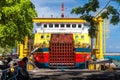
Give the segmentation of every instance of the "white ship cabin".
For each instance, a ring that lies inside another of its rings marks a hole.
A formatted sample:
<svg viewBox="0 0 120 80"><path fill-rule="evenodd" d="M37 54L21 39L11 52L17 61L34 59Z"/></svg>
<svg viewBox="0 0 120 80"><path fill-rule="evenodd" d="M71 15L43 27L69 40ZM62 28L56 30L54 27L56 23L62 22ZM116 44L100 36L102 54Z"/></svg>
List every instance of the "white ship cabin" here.
<svg viewBox="0 0 120 80"><path fill-rule="evenodd" d="M88 33L88 31L89 27L84 23L34 23L34 25L36 28L35 32L38 33L82 33L80 34L84 33L82 34L87 33Z"/></svg>

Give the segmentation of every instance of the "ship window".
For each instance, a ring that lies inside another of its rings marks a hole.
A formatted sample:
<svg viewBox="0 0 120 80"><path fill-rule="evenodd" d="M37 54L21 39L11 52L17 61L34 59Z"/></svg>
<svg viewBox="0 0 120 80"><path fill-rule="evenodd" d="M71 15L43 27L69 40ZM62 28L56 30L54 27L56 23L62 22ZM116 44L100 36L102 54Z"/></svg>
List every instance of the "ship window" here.
<svg viewBox="0 0 120 80"><path fill-rule="evenodd" d="M72 24L72 28L76 28L76 24Z"/></svg>
<svg viewBox="0 0 120 80"><path fill-rule="evenodd" d="M55 24L55 28L58 28L59 26L59 24Z"/></svg>
<svg viewBox="0 0 120 80"><path fill-rule="evenodd" d="M84 27L81 29L84 30Z"/></svg>
<svg viewBox="0 0 120 80"><path fill-rule="evenodd" d="M41 39L44 38L43 34L42 36L41 34Z"/></svg>
<svg viewBox="0 0 120 80"><path fill-rule="evenodd" d="M89 29L90 23L86 22L88 23L84 23L84 25L87 29L88 27Z"/></svg>
<svg viewBox="0 0 120 80"><path fill-rule="evenodd" d="M52 28L53 28L53 24L49 24L49 27Z"/></svg>
<svg viewBox="0 0 120 80"><path fill-rule="evenodd" d="M49 35L47 35L47 38L49 38Z"/></svg>
<svg viewBox="0 0 120 80"><path fill-rule="evenodd" d="M78 28L81 28L81 24L78 24Z"/></svg>
<svg viewBox="0 0 120 80"><path fill-rule="evenodd" d="M44 24L44 28L47 28L47 24Z"/></svg>
<svg viewBox="0 0 120 80"><path fill-rule="evenodd" d="M70 24L66 24L66 27L69 28L70 28Z"/></svg>
<svg viewBox="0 0 120 80"><path fill-rule="evenodd" d="M78 38L78 34L77 36L74 37L77 38Z"/></svg>
<svg viewBox="0 0 120 80"><path fill-rule="evenodd" d="M84 39L84 36L82 34L81 39Z"/></svg>
<svg viewBox="0 0 120 80"><path fill-rule="evenodd" d="M61 28L64 28L66 26L63 24L61 24Z"/></svg>
<svg viewBox="0 0 120 80"><path fill-rule="evenodd" d="M41 26L41 23L36 23L37 26Z"/></svg>

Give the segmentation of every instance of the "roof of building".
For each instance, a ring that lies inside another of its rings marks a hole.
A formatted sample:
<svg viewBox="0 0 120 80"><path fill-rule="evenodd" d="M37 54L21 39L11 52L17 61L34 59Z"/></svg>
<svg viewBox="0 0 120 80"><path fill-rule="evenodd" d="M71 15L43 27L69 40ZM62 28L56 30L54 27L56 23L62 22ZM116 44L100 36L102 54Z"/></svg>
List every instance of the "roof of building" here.
<svg viewBox="0 0 120 80"><path fill-rule="evenodd" d="M35 22L46 23L85 23L86 21L79 18L34 18L32 19L34 23Z"/></svg>

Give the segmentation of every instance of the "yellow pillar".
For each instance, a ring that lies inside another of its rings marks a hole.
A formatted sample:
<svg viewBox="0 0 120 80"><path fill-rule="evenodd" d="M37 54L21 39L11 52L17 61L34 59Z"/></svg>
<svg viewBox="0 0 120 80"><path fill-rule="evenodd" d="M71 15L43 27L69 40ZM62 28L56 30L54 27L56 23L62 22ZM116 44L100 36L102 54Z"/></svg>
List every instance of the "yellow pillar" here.
<svg viewBox="0 0 120 80"><path fill-rule="evenodd" d="M29 51L28 44L28 36L25 36L24 43L24 47L23 56L26 57L29 55Z"/></svg>
<svg viewBox="0 0 120 80"><path fill-rule="evenodd" d="M98 31L96 31L96 35L95 44L95 49L98 49Z"/></svg>
<svg viewBox="0 0 120 80"><path fill-rule="evenodd" d="M88 67L89 70L95 70L95 65L93 64L89 64Z"/></svg>
<svg viewBox="0 0 120 80"><path fill-rule="evenodd" d="M103 40L101 39L103 39L102 35L103 37L102 32L103 31L102 28L103 19L100 17L98 18L99 26L99 37L100 43L99 41L100 45L100 50L99 55L99 59L103 59L103 44L102 46Z"/></svg>
<svg viewBox="0 0 120 80"><path fill-rule="evenodd" d="M24 44L24 48L27 49L28 49L28 36L25 36Z"/></svg>
<svg viewBox="0 0 120 80"><path fill-rule="evenodd" d="M19 44L19 58L22 59L23 57L23 44Z"/></svg>
<svg viewBox="0 0 120 80"><path fill-rule="evenodd" d="M24 46L23 43L20 43L19 46L19 58L21 59L28 56L29 54L28 41L28 36L25 36L24 42Z"/></svg>
<svg viewBox="0 0 120 80"><path fill-rule="evenodd" d="M21 54L20 53L20 45L17 41L17 55Z"/></svg>
<svg viewBox="0 0 120 80"><path fill-rule="evenodd" d="M99 41L99 36L98 31L96 31L96 35L95 42L95 56L98 60L99 56L99 45L98 47L99 43L98 45Z"/></svg>
<svg viewBox="0 0 120 80"><path fill-rule="evenodd" d="M96 34L95 41L95 46L94 53L96 58L99 59L99 27L97 27L97 31L94 33ZM94 18L95 23L96 22L99 22L97 18Z"/></svg>

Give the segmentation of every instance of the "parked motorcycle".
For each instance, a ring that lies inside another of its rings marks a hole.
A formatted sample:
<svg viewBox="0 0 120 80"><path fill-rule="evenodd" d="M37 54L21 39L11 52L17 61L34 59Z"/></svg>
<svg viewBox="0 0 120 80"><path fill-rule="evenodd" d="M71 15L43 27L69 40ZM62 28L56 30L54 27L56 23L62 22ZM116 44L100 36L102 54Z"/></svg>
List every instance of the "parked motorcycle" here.
<svg viewBox="0 0 120 80"><path fill-rule="evenodd" d="M8 58L5 60L4 60L2 65L0 65L0 70L1 68L2 72L1 80L14 80L12 79L19 80L29 80L29 76L27 71L26 68L26 60L22 59L21 61L14 62L12 59Z"/></svg>

